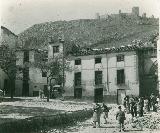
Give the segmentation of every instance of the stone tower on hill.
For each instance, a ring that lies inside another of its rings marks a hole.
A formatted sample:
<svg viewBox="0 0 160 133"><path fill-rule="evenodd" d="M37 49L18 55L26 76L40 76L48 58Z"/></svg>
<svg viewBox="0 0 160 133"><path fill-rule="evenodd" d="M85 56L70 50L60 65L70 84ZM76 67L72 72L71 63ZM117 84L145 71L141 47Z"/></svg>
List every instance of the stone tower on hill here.
<svg viewBox="0 0 160 133"><path fill-rule="evenodd" d="M132 14L136 16L139 16L139 7L133 7L132 10Z"/></svg>

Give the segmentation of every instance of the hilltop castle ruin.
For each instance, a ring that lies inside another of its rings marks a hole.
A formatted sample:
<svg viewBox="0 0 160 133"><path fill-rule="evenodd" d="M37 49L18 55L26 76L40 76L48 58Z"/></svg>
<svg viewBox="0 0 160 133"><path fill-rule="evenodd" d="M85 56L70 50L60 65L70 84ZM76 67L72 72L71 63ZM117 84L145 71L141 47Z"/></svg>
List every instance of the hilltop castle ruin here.
<svg viewBox="0 0 160 133"><path fill-rule="evenodd" d="M147 15L148 14L144 13L140 16L139 11L139 7L134 7L133 6L132 11L131 13L123 13L120 9L118 14L106 14L108 13L101 15L98 13L95 14L95 18L99 20L111 20L113 19L120 20L124 19L129 20L136 20L134 21L138 24L147 24L158 25L159 19L154 17L154 15L150 16L152 17L147 17Z"/></svg>

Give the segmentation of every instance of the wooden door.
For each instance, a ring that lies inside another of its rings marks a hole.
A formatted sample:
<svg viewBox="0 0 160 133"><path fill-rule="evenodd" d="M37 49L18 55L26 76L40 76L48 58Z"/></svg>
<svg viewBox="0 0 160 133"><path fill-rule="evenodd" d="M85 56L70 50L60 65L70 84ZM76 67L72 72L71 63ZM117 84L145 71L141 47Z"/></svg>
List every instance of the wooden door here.
<svg viewBox="0 0 160 133"><path fill-rule="evenodd" d="M94 94L94 102L98 102L99 103L103 102L103 88L96 88Z"/></svg>
<svg viewBox="0 0 160 133"><path fill-rule="evenodd" d="M82 88L80 87L77 88L77 86L74 90L74 98L81 99L82 97Z"/></svg>

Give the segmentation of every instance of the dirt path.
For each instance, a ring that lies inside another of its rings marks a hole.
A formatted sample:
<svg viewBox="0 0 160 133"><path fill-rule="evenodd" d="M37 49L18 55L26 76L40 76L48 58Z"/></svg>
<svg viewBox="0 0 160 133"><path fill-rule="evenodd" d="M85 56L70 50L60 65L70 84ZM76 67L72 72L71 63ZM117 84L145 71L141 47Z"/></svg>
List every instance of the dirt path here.
<svg viewBox="0 0 160 133"><path fill-rule="evenodd" d="M103 124L104 122L103 115L101 115L101 127L99 128L93 128L92 121L92 119L89 119L83 122L76 123L78 124L76 125L65 128L57 129L53 129L47 132L48 133L119 133L118 124L115 118L115 115L117 111L117 107L116 105L112 105L111 104L112 108L109 113L108 124ZM125 132L132 133L160 133L160 129L158 130L153 130L145 128L144 127L142 131L140 127L138 124L136 128L133 128L131 122L131 116L130 114L126 114L125 128Z"/></svg>

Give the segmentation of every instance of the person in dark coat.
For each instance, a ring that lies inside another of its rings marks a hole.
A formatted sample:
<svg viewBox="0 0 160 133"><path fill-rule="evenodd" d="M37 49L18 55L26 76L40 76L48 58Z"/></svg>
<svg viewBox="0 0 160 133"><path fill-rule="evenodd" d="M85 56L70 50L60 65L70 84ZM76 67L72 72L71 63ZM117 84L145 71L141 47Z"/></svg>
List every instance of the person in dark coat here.
<svg viewBox="0 0 160 133"><path fill-rule="evenodd" d="M126 105L126 110L129 115L130 112L130 106L129 101L129 97L128 97Z"/></svg>
<svg viewBox="0 0 160 133"><path fill-rule="evenodd" d="M134 97L130 104L131 110L131 112L132 118L137 116L137 110L136 101Z"/></svg>
<svg viewBox="0 0 160 133"><path fill-rule="evenodd" d="M143 111L144 103L142 98L139 98L139 100L137 104L137 108L139 116L140 117L144 116L143 115Z"/></svg>
<svg viewBox="0 0 160 133"><path fill-rule="evenodd" d="M126 98L125 96L123 103L124 108L126 109L127 106L126 105L127 101L126 103Z"/></svg>
<svg viewBox="0 0 160 133"><path fill-rule="evenodd" d="M107 124L107 121L109 109L107 106L107 104L106 106L103 102L102 109L105 122L104 124Z"/></svg>
<svg viewBox="0 0 160 133"><path fill-rule="evenodd" d="M120 133L122 129L124 132L124 120L126 119L125 116L124 110L123 112L120 105L118 108L119 110L116 115L116 120L118 120L119 126L120 131L119 129Z"/></svg>
<svg viewBox="0 0 160 133"><path fill-rule="evenodd" d="M96 128L96 123L98 123L98 127L100 127L100 122L101 110L101 106L97 103L96 103L93 108L93 128Z"/></svg>
<svg viewBox="0 0 160 133"><path fill-rule="evenodd" d="M150 97L151 103L151 110L155 111L154 108L155 110L154 106L156 102L156 98L153 92Z"/></svg>
<svg viewBox="0 0 160 133"><path fill-rule="evenodd" d="M133 106L134 112L134 117L137 117L137 106L138 98L136 96L134 99L134 108Z"/></svg>
<svg viewBox="0 0 160 133"><path fill-rule="evenodd" d="M134 101L134 98L132 94L131 97L129 99L130 111L129 109L130 113L134 113L132 112L131 111L133 106L132 105Z"/></svg>

